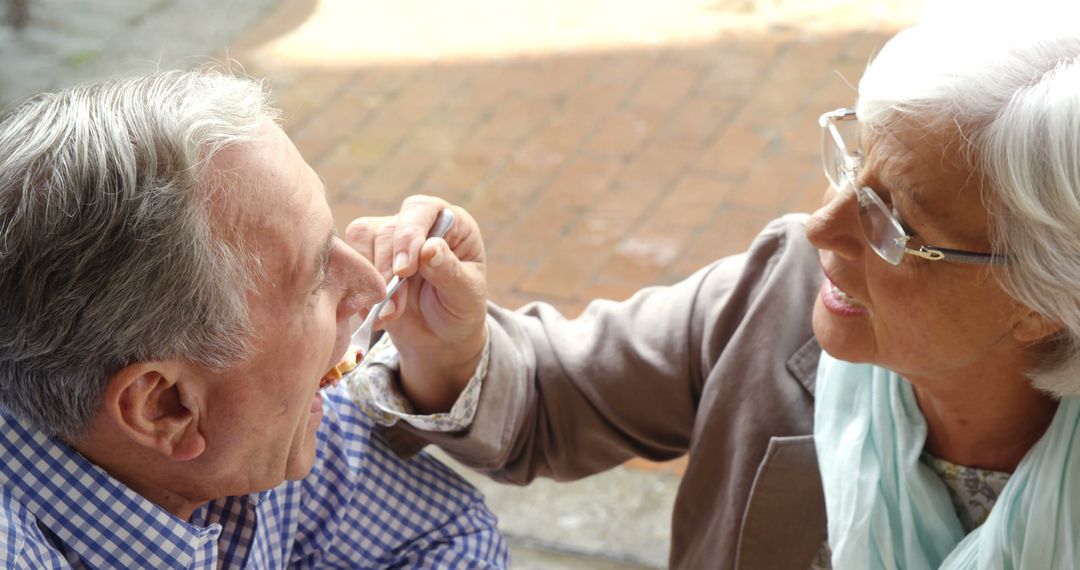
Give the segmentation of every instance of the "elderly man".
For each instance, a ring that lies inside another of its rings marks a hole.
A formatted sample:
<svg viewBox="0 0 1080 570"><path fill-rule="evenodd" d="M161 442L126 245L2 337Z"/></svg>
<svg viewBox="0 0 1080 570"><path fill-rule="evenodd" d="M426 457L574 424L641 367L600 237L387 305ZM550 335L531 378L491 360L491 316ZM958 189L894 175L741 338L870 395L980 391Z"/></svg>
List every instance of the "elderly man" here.
<svg viewBox="0 0 1080 570"><path fill-rule="evenodd" d="M322 378L347 349L349 317L371 306L384 294L385 282L369 262L335 236L323 185L274 121L262 88L249 81L210 72L174 72L42 95L19 108L0 125L0 423L3 457L0 463L0 566L26 568L505 567L509 553L478 493L431 457L398 460L369 421L338 389L319 390Z"/></svg>

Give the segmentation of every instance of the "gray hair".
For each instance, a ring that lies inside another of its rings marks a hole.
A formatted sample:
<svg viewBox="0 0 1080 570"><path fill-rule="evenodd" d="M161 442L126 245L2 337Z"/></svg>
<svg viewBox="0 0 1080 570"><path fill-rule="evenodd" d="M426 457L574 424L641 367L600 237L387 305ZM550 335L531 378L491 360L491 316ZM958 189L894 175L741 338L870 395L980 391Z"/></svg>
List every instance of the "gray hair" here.
<svg viewBox="0 0 1080 570"><path fill-rule="evenodd" d="M1070 28L1051 29L1049 24L1031 33L1015 28L984 28L976 32L958 32L958 27L926 25L902 31L883 48L860 81L858 111L861 120L872 127L881 127L899 117L911 117L928 126L951 125L959 140L955 140L964 166L982 178L982 199L990 213L993 250L1012 257L1012 262L995 270L1007 292L1017 301L1064 326L1030 375L1036 387L1058 396L1080 395L1080 33Z"/></svg>
<svg viewBox="0 0 1080 570"><path fill-rule="evenodd" d="M207 168L214 154L227 146L256 139L267 121L275 118L261 85L217 71L203 70L112 81L37 96L14 110L0 125L0 407L47 433L72 441L84 435L99 409L108 377L130 363L161 359L185 359L217 370L246 357L251 330L246 299L255 263L227 230L212 223L212 214L227 198L228 177Z"/></svg>

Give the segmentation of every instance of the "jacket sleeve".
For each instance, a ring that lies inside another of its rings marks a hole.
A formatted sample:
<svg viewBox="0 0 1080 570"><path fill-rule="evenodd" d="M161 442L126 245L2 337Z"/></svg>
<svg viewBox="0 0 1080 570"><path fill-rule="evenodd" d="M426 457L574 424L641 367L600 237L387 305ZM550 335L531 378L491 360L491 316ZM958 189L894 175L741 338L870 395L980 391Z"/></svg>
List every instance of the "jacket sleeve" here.
<svg viewBox="0 0 1080 570"><path fill-rule="evenodd" d="M608 469L634 456L657 460L671 459L685 453L691 441L705 380L752 303L768 301L757 297L762 290L776 290L764 284L786 265L818 264L812 248L805 242L803 217L788 216L769 224L746 253L718 260L675 285L645 288L624 302L594 300L577 319L566 319L548 304L532 303L514 312L493 305L489 308L490 360L473 423L461 434L437 434L404 428L441 447L462 462L503 481L524 484L539 475L567 481Z"/></svg>

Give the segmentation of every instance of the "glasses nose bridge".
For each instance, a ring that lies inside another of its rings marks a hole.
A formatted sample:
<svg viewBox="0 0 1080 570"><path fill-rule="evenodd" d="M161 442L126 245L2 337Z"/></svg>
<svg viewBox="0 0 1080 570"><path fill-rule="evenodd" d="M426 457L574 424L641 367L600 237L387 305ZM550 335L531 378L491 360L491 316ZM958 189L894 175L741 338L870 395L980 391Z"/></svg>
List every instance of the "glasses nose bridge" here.
<svg viewBox="0 0 1080 570"><path fill-rule="evenodd" d="M862 158L857 148L853 151L849 146L840 129L840 123L847 120L850 114L853 119L853 112L848 113L846 109L843 115L838 115L839 111L833 112L832 116L828 114L822 116L820 122L823 129L822 157L825 165L826 173L835 187L843 184L843 175L847 175L854 185L862 165ZM832 173L830 173L829 158L830 153L834 164Z"/></svg>
<svg viewBox="0 0 1080 570"><path fill-rule="evenodd" d="M829 189L831 193L823 205L823 207L833 211L832 219L845 219L846 216L853 213L853 219L858 227L859 208L861 207L861 198L853 182L849 179L842 180L840 184L830 184Z"/></svg>
<svg viewBox="0 0 1080 570"><path fill-rule="evenodd" d="M834 211L833 219L834 223L841 223L846 227L846 231L858 236L860 241L868 245L879 256L894 264L875 244L877 240L874 229L877 225L866 219L877 207L869 193L870 189L858 185L853 178L846 178L839 188L832 186L833 193L826 207Z"/></svg>
<svg viewBox="0 0 1080 570"><path fill-rule="evenodd" d="M850 183L853 188L856 186L859 172L862 166L861 157L854 154L845 148L842 155L843 163L842 167L845 173L850 179Z"/></svg>
<svg viewBox="0 0 1080 570"><path fill-rule="evenodd" d="M813 213L807 227L807 234L812 244L819 249L834 252L846 259L856 259L863 250L866 240L859 221L857 198L851 199L856 193L850 184L844 183L839 186L831 184L827 185L825 198L821 208Z"/></svg>
<svg viewBox="0 0 1080 570"><path fill-rule="evenodd" d="M863 158L858 148L851 149L838 132L836 132L837 140L833 143L839 145L841 161L841 168L848 175L853 186L857 183L858 175L863 166Z"/></svg>

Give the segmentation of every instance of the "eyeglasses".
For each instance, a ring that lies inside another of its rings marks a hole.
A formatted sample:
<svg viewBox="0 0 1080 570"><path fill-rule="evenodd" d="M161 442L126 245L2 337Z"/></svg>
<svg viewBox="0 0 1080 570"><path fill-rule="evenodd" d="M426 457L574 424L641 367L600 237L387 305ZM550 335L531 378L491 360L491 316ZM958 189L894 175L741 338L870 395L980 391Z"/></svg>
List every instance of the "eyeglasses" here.
<svg viewBox="0 0 1080 570"><path fill-rule="evenodd" d="M945 261L969 264L999 264L1008 262L1007 256L958 250L926 245L922 245L915 249L906 246L911 237L903 227L894 209L887 205L871 187L857 184L857 174L862 165L863 157L857 150L855 154L849 152L838 127L838 123L857 121L856 112L852 109L839 109L821 115L818 122L822 128L822 156L825 173L835 191L842 192L849 187L854 189L857 199L860 225L862 232L874 251L883 259L893 265L899 265L905 254L933 261Z"/></svg>

